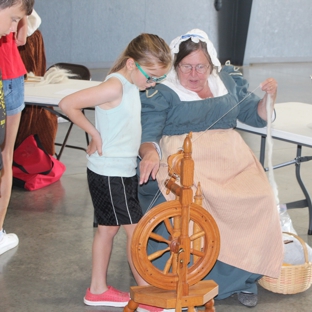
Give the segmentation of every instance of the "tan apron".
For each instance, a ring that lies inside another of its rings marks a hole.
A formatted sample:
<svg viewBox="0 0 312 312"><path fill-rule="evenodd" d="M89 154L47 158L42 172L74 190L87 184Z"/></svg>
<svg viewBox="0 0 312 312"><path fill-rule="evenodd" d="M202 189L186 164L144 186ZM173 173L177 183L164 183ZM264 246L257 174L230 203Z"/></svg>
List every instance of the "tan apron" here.
<svg viewBox="0 0 312 312"><path fill-rule="evenodd" d="M210 130L205 132L193 133L193 158L195 163L194 184L201 183L204 198L203 205L216 221L221 235L221 247L218 259L223 262L250 272L278 278L283 260L283 252L282 233L279 220L279 216L272 189L267 177L261 165L253 153L236 131L232 129L225 130ZM161 164L157 179L160 189L167 200L175 199L175 194L166 195L166 190L164 186L164 181L168 176L167 157L181 149L186 135L164 136L161 140L160 145L162 152Z"/></svg>

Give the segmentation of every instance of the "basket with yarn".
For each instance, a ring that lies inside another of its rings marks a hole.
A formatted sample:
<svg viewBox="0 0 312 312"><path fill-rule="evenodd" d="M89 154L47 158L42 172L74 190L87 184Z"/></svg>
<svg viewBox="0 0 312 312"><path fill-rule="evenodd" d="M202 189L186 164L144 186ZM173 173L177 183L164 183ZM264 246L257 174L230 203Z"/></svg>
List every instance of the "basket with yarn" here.
<svg viewBox="0 0 312 312"><path fill-rule="evenodd" d="M298 240L302 246L303 250L304 258L304 263L300 264L294 264L284 263L282 266L280 276L277 278L273 278L265 276L261 278L258 282L262 287L266 289L275 293L286 294L294 294L306 291L311 285L312 281L312 262L309 261L309 255L308 248L306 244L300 237L293 233L283 232L286 234L292 236Z"/></svg>

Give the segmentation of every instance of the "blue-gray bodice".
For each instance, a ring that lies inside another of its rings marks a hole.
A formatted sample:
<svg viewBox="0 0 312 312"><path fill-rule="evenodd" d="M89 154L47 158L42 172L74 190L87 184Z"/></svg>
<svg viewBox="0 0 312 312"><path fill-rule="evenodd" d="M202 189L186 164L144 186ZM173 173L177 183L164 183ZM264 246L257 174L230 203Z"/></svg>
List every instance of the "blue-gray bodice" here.
<svg viewBox="0 0 312 312"><path fill-rule="evenodd" d="M148 93L152 94L155 90L159 90L155 95L150 98L146 96L146 92L140 92L142 105L142 142L158 142L163 135L180 135L185 133L205 131L207 129L224 129L235 128L237 119L251 126L258 127L265 127L267 122L260 118L257 112L257 106L260 99L257 95L248 92L249 85L240 72L234 69L233 65L226 65L222 69L219 75L229 93L223 96L193 101L181 101L176 93L170 88L162 84L157 84L155 88ZM241 103L235 107L240 101Z"/></svg>

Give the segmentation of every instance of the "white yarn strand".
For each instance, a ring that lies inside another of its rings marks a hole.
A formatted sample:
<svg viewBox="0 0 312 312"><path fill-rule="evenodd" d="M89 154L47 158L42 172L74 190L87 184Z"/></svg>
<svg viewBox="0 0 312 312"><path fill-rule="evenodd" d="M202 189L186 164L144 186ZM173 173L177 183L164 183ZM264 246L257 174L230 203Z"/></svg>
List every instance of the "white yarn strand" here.
<svg viewBox="0 0 312 312"><path fill-rule="evenodd" d="M228 114L239 105L247 98L257 90L262 85L258 85L253 91L249 92L248 93L244 98L230 109L225 113L218 119L214 122L205 130L199 135L196 137L195 138L193 134L193 137L192 142L194 142L203 135L209 130L217 123Z"/></svg>
<svg viewBox="0 0 312 312"><path fill-rule="evenodd" d="M269 181L273 190L274 195L277 206L279 205L278 190L274 175L272 162L273 148L273 142L271 134L272 116L271 107L272 103L272 99L270 95L267 95L266 102L267 122L267 142L268 152L267 156L268 164L268 173Z"/></svg>

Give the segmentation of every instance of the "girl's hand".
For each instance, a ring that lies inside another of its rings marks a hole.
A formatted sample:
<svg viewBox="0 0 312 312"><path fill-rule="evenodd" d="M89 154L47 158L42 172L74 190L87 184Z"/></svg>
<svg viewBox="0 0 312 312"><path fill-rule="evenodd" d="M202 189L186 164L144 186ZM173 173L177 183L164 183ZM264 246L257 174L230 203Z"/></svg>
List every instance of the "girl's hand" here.
<svg viewBox="0 0 312 312"><path fill-rule="evenodd" d="M141 160L139 168L140 170L140 179L139 183L140 185L146 183L147 183L148 180L150 176L155 180L156 179L156 175L159 169L159 157L156 151L153 154L147 155Z"/></svg>
<svg viewBox="0 0 312 312"><path fill-rule="evenodd" d="M154 179L156 179L156 175L159 169L160 163L160 161L158 153L152 143L143 143L140 148L140 154L142 159L141 159L139 167L140 171L140 177L139 184L141 185L148 182L148 180L150 176Z"/></svg>
<svg viewBox="0 0 312 312"><path fill-rule="evenodd" d="M100 156L102 155L102 140L100 135L99 132L96 136L92 137L89 145L88 146L86 151L89 156L97 151Z"/></svg>

